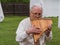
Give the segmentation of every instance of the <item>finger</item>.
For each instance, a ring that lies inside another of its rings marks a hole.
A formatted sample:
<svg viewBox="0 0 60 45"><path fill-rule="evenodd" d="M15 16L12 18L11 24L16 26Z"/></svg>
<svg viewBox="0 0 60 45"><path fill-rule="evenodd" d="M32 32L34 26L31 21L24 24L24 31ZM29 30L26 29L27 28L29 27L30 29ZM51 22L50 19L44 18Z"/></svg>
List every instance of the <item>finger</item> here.
<svg viewBox="0 0 60 45"><path fill-rule="evenodd" d="M50 25L49 24L48 29L52 29L52 25Z"/></svg>

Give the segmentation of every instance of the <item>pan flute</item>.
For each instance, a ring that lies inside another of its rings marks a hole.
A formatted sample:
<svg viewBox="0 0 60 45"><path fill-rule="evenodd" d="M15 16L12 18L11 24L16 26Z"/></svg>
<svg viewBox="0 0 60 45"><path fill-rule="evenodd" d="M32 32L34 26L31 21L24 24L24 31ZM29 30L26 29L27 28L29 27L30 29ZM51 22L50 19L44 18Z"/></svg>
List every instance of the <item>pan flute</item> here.
<svg viewBox="0 0 60 45"><path fill-rule="evenodd" d="M33 38L34 36L34 42L37 42L42 35L48 28L49 25L52 25L52 20L47 18L42 18L40 19L36 20L38 19L34 20L31 21L31 22L34 27L39 28L40 28L41 31L40 34L34 34Z"/></svg>

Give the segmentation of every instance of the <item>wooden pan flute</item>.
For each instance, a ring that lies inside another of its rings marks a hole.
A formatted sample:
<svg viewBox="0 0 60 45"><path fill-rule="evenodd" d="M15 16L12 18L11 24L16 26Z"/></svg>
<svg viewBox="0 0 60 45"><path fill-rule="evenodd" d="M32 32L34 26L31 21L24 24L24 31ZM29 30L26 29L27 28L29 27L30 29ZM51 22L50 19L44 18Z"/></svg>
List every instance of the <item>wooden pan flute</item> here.
<svg viewBox="0 0 60 45"><path fill-rule="evenodd" d="M47 18L41 18L37 20L37 19L31 21L32 25L37 28L40 28L41 31L40 34L34 34L34 41L37 42L42 35L48 28L49 25L52 25L52 20Z"/></svg>

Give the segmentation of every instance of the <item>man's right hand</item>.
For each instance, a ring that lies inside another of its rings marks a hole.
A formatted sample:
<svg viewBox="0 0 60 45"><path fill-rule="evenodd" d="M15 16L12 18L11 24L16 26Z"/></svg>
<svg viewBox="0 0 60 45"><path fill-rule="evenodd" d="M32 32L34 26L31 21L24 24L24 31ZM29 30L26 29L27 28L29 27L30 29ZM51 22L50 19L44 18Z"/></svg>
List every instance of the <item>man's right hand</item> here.
<svg viewBox="0 0 60 45"><path fill-rule="evenodd" d="M40 28L37 28L33 27L25 32L28 34L39 34L41 32Z"/></svg>

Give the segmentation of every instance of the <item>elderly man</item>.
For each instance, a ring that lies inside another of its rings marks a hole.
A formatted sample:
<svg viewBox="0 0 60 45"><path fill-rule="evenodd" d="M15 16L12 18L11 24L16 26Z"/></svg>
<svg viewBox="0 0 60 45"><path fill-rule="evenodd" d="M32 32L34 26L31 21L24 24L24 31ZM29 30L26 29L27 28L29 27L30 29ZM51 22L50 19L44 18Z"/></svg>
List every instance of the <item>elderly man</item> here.
<svg viewBox="0 0 60 45"><path fill-rule="evenodd" d="M31 20L36 19L38 19L42 17L42 11L43 13L42 8L41 6L33 5L35 6L31 7L30 12L30 17L27 18L21 21L17 29L16 34L16 41L19 42L19 45L47 45L45 43L46 38L47 39L51 40L52 38L52 37L51 24L45 33L43 33L43 34L39 40L36 44L34 44L33 34L42 32L38 29L37 29L31 25Z"/></svg>

